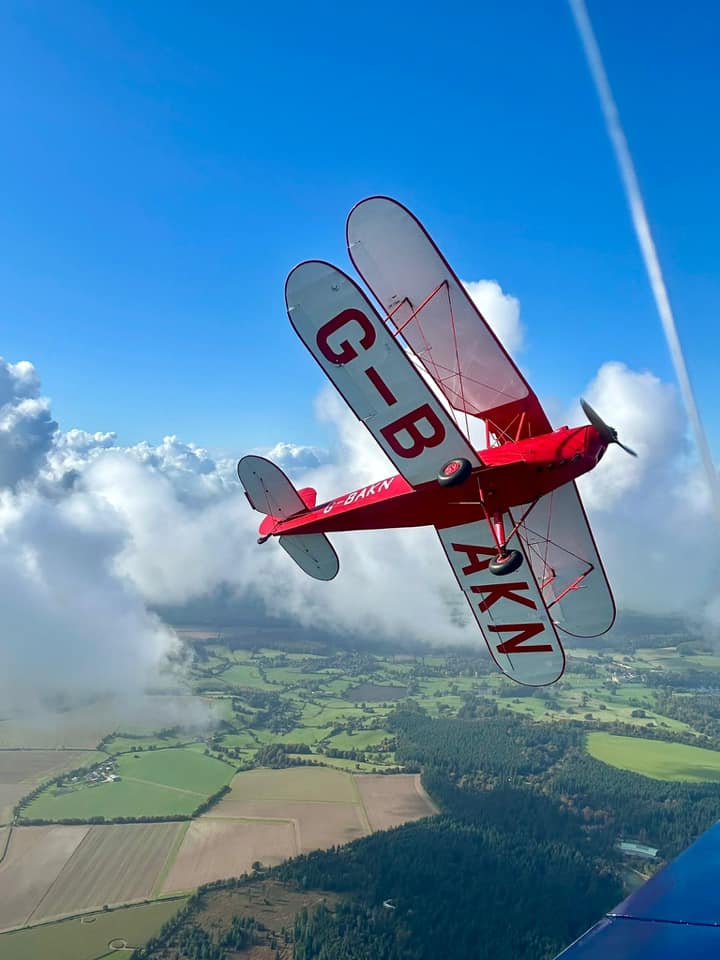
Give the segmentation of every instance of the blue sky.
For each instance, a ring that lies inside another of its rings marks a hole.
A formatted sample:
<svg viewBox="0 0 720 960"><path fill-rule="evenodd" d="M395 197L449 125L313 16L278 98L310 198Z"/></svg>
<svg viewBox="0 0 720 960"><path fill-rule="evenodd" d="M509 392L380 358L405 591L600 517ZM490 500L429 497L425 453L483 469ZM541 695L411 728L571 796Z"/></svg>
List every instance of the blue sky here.
<svg viewBox="0 0 720 960"><path fill-rule="evenodd" d="M322 374L292 333L283 308L283 279L295 262L315 255L345 265L344 218L353 202L373 192L394 195L417 212L464 280L495 279L520 301L528 341L521 361L541 396L567 399L581 391L603 361L617 359L670 380L673 376L593 88L565 2L299 4L8 2L0 12L0 98L2 201L0 224L0 355L35 362L61 426L115 431L127 443L169 434L234 453L283 440L322 444L330 439L311 413ZM704 419L717 455L720 450L720 422L714 412L718 356L720 159L718 122L720 17L714 4L606 0L589 6L633 152Z"/></svg>

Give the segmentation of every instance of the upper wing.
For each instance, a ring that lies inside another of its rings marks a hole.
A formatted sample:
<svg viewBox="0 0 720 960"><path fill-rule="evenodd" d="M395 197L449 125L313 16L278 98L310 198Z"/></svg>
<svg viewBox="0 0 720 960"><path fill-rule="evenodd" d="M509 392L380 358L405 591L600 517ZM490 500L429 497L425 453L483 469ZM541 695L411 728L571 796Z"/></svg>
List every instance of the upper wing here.
<svg viewBox="0 0 720 960"><path fill-rule="evenodd" d="M720 956L720 928L718 921L720 906L717 878L720 849L720 824L716 823L690 847L626 899L556 958L556 960L607 960L611 958L626 960L706 960Z"/></svg>
<svg viewBox="0 0 720 960"><path fill-rule="evenodd" d="M570 635L586 638L598 636L609 630L615 619L615 606L611 590L575 483L570 483L541 498L529 512L527 507L512 511L515 519L520 519L518 535L529 558L537 581L541 584L544 600L557 626Z"/></svg>
<svg viewBox="0 0 720 960"><path fill-rule="evenodd" d="M414 486L436 479L442 467L448 460L459 457L469 460L474 467L480 465L476 454L453 420L383 322L365 295L351 279L336 267L321 261L306 261L293 269L286 280L286 300L289 318L297 333L357 416L366 426L403 477Z"/></svg>
<svg viewBox="0 0 720 960"><path fill-rule="evenodd" d="M373 197L357 203L347 219L347 239L349 254L356 268L388 314L396 330L409 343L454 409L484 419L497 440L519 439L552 431L551 426L537 398L420 222L401 204L386 197Z"/></svg>
<svg viewBox="0 0 720 960"><path fill-rule="evenodd" d="M504 673L515 681L532 686L545 685L558 680L564 671L565 661L564 651L525 553L525 562L514 574L503 577L494 576L488 569L489 561L498 554L488 523L483 519L474 522L443 528L437 531L449 562L470 605L493 659Z"/></svg>

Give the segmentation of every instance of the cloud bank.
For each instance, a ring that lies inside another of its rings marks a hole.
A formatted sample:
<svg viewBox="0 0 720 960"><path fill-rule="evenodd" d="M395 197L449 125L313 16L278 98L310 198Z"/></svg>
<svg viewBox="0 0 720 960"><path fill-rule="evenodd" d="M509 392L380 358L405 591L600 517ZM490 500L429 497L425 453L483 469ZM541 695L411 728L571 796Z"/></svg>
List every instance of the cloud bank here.
<svg viewBox="0 0 720 960"><path fill-rule="evenodd" d="M158 444L121 445L114 433L58 429L32 364L0 362L0 592L5 670L0 679L2 703L122 689L127 696L166 681L168 660L177 652L177 637L149 608L156 606L179 606L222 590L263 602L269 615L291 617L299 624L376 638L481 644L432 530L394 530L334 535L342 570L330 585L308 579L273 541L258 547L255 536L261 516L250 509L235 475L235 461L217 460L202 448L169 435ZM579 483L619 605L649 611L680 611L697 618L720 611L717 575L720 562L709 499L688 446L685 421L675 386L613 360L602 366L583 394L640 455L636 460L611 446L599 467ZM315 399L316 418L332 426L335 438L331 451L284 441L265 451L302 484L317 488L320 501L394 473L389 461L330 386ZM508 346L516 349L522 338L518 304L495 284L483 281L470 286L474 295L487 297L482 310ZM568 398L567 423L583 422L577 399Z"/></svg>

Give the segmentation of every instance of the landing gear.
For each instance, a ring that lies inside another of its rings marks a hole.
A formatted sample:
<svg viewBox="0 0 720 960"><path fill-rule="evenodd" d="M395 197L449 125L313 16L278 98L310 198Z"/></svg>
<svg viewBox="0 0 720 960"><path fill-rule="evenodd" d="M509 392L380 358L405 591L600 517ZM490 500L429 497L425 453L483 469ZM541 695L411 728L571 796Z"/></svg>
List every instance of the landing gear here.
<svg viewBox="0 0 720 960"><path fill-rule="evenodd" d="M467 459L461 458L455 458L445 463L437 477L439 485L446 487L458 485L464 482L470 475L472 471L472 465Z"/></svg>
<svg viewBox="0 0 720 960"><path fill-rule="evenodd" d="M500 576L507 575L517 570L523 564L523 554L519 551L514 549L508 550L502 513L495 512L490 520L490 527L498 549L498 555L489 562L488 569L493 575Z"/></svg>
<svg viewBox="0 0 720 960"><path fill-rule="evenodd" d="M523 556L521 552L515 549L509 550L505 549L502 553L489 562L488 568L491 573L497 576L503 576L511 573L517 570L523 564Z"/></svg>

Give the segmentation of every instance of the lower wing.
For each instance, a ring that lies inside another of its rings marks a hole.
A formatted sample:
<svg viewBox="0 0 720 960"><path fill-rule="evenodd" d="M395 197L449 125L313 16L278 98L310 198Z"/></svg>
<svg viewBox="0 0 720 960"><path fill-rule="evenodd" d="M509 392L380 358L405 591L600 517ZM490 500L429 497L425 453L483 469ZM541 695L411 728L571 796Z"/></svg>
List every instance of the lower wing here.
<svg viewBox="0 0 720 960"><path fill-rule="evenodd" d="M524 563L516 572L503 576L493 575L488 569L490 561L497 555L497 548L488 524L484 518L469 523L437 529L443 547L461 588L465 594L491 654L500 669L510 678L525 685L540 686L555 682L563 674L565 663L564 652L522 541L516 545L524 554Z"/></svg>

